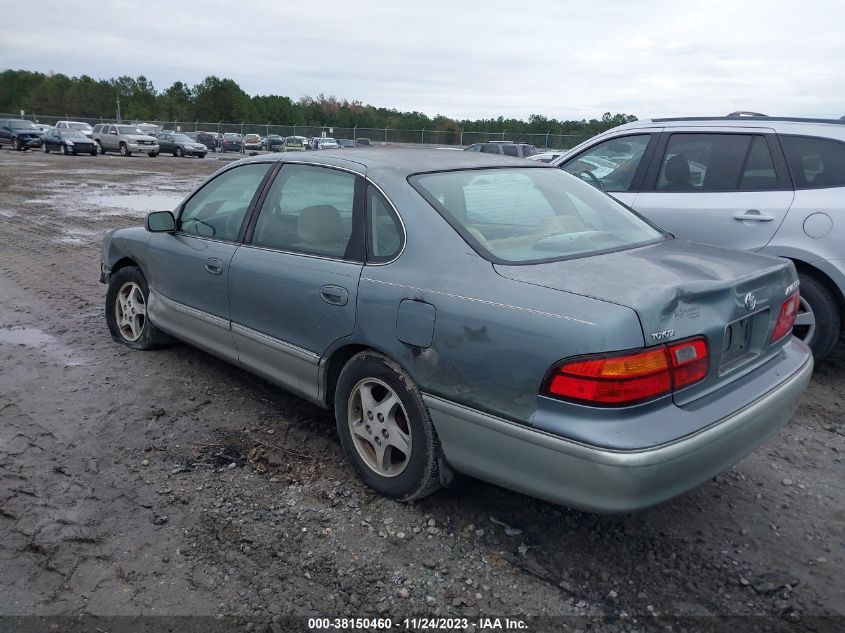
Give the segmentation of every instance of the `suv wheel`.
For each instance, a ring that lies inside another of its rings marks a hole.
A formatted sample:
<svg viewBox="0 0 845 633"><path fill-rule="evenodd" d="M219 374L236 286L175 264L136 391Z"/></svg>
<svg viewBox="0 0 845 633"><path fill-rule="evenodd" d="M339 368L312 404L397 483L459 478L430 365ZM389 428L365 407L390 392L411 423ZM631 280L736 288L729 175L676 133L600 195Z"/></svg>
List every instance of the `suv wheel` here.
<svg viewBox="0 0 845 633"><path fill-rule="evenodd" d="M97 147L97 151L102 155L106 154L105 153L105 150L100 140L97 140L96 143Z"/></svg>
<svg viewBox="0 0 845 633"><path fill-rule="evenodd" d="M382 354L372 351L364 351L353 357L342 370L335 390L335 413L339 435L343 448L361 479L369 486L387 497L403 501L412 501L429 495L440 487L440 444L428 411L414 382L397 364Z"/></svg>
<svg viewBox="0 0 845 633"><path fill-rule="evenodd" d="M839 310L835 298L825 285L810 275L800 274L800 296L801 302L793 331L794 335L804 341L811 348L816 362L823 360L833 349L837 342L841 329L841 320Z"/></svg>
<svg viewBox="0 0 845 633"><path fill-rule="evenodd" d="M121 142L119 147L121 156L127 157L131 156L131 152L129 151L127 146L125 142Z"/></svg>

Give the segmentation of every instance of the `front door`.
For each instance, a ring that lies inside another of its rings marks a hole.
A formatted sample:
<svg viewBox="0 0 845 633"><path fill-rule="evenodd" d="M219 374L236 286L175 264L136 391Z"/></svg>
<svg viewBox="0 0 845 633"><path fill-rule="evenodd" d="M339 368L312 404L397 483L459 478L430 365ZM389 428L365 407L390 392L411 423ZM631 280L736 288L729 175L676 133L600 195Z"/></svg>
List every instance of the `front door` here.
<svg viewBox="0 0 845 633"><path fill-rule="evenodd" d="M145 270L150 287L149 317L157 326L210 352L234 360L235 353L230 331L230 318L227 294L229 267L241 237L244 220L259 194L261 186L273 165L269 163L252 163L224 171L197 191L182 205L177 221L176 234L153 233L148 244L150 257Z"/></svg>
<svg viewBox="0 0 845 633"><path fill-rule="evenodd" d="M658 151L659 162L655 162L650 185L637 195L633 203L635 209L664 229L681 238L743 250L760 250L770 241L783 221L795 195L773 133L762 133L758 130L753 133L694 132L678 132L667 134Z"/></svg>
<svg viewBox="0 0 845 633"><path fill-rule="evenodd" d="M320 166L286 164L281 168L243 245L235 253L229 268L229 300L231 308L232 331L241 364L299 394L312 399L317 399L318 362L332 343L353 333L355 327L357 290L364 259L364 245L361 197L363 180L351 172Z"/></svg>

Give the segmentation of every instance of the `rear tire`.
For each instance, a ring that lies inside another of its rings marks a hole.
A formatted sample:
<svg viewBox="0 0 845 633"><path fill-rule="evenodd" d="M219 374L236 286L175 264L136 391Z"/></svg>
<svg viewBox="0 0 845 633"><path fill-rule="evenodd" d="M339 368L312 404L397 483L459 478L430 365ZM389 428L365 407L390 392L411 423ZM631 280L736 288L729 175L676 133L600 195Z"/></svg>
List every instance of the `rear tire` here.
<svg viewBox="0 0 845 633"><path fill-rule="evenodd" d="M114 340L136 350L147 350L159 348L173 341L171 337L154 326L147 317L146 312L148 304L149 290L147 282L141 270L134 266L128 266L120 269L110 277L106 298L106 321L111 335Z"/></svg>
<svg viewBox="0 0 845 633"><path fill-rule="evenodd" d="M335 392L335 416L342 446L358 475L366 484L384 496L402 501L412 501L430 495L441 486L440 471L440 444L428 410L416 385L404 370L388 357L373 351L364 351L353 357L341 371Z"/></svg>
<svg viewBox="0 0 845 633"><path fill-rule="evenodd" d="M805 274L799 275L801 304L793 332L795 336L803 340L811 349L816 363L820 362L830 354L837 342L841 332L842 321L836 299L830 291L827 286L812 276Z"/></svg>

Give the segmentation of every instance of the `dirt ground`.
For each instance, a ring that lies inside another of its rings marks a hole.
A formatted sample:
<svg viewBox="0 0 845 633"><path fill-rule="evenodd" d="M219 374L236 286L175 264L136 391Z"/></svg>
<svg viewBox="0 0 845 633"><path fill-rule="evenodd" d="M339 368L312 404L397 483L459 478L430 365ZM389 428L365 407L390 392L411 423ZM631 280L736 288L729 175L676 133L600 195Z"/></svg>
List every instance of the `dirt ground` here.
<svg viewBox="0 0 845 633"><path fill-rule="evenodd" d="M99 246L105 230L139 224L147 210L166 209L223 163L218 159L71 157L2 150L0 162L0 615L221 615L277 621L286 615L479 616L591 616L636 628L666 616L759 616L744 621L786 630L823 629L813 616L845 616L845 341L817 371L795 418L776 438L729 471L688 494L652 510L623 517L598 516L552 505L468 478L422 502L406 505L382 499L360 484L343 458L331 415L210 356L183 345L154 352L134 352L110 340L102 313L105 287L98 283Z"/></svg>

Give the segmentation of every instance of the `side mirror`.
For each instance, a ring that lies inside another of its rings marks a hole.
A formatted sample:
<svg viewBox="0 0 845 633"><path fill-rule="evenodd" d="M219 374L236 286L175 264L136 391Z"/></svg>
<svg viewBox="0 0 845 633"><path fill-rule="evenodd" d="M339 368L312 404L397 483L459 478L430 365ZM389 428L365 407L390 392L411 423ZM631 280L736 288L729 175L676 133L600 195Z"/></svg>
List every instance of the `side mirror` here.
<svg viewBox="0 0 845 633"><path fill-rule="evenodd" d="M161 232L172 233L176 231L176 221L174 215L169 211L159 211L149 213L145 219L145 230L152 232Z"/></svg>

